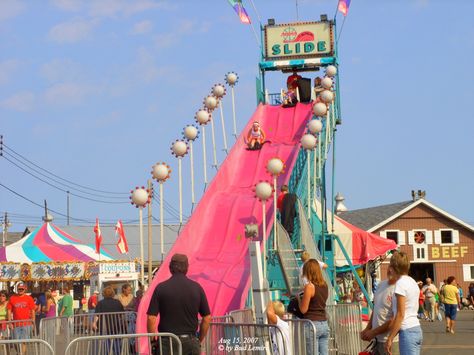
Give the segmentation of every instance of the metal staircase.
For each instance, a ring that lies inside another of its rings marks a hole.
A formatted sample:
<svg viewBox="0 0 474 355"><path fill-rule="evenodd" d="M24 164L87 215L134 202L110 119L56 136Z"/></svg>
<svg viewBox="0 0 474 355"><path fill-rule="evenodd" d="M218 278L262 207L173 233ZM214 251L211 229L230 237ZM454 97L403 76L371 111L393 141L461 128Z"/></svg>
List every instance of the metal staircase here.
<svg viewBox="0 0 474 355"><path fill-rule="evenodd" d="M290 295L295 295L301 290L300 281L300 270L294 249L293 248L291 241L287 232L280 222L277 220L277 234L278 242L277 253L278 257L282 270L285 282Z"/></svg>

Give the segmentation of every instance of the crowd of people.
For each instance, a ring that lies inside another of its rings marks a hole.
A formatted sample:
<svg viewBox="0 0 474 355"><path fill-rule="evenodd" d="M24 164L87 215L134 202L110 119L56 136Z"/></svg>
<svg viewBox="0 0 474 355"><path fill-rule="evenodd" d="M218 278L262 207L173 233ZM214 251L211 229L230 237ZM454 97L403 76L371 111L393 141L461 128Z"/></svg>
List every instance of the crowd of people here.
<svg viewBox="0 0 474 355"><path fill-rule="evenodd" d="M75 312L70 288L66 285L63 286L61 296L56 292L49 289L42 293L34 296L28 292L27 283L19 282L16 286L16 292L11 293L4 290L0 290L0 340L11 339L21 340L24 339L30 339L38 334L40 322L44 318L67 317L73 316ZM111 286L105 287L102 293L103 299L99 301L98 296L99 292L95 291L86 302L90 316L88 322L81 319L83 325L86 329L96 331L100 328L97 325L98 317L94 317L94 313L101 313L131 311L137 311L140 300L141 300L142 290L137 290L137 297L132 294L132 288L130 284L124 284L119 295L115 297L115 291ZM20 351L23 355L26 351L26 344L22 344ZM133 324L133 332L134 328L135 318L132 322L125 322L128 324ZM123 329L127 332L132 331L132 329ZM74 325L73 321L68 324ZM79 310L82 314L83 309Z"/></svg>

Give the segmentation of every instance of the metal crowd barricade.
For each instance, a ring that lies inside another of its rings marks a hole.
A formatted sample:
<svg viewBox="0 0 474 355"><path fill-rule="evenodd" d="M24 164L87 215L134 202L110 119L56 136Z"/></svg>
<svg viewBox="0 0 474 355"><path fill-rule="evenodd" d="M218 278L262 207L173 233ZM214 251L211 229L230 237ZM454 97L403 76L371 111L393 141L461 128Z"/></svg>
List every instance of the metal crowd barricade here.
<svg viewBox="0 0 474 355"><path fill-rule="evenodd" d="M123 334L107 335L85 336L74 339L66 348L65 355L146 355L150 354L169 355L182 355L182 344L179 338L175 334L169 333L140 333L138 334Z"/></svg>
<svg viewBox="0 0 474 355"><path fill-rule="evenodd" d="M26 334L28 338L37 338L37 331L36 327L35 322L30 319L24 320L0 321L0 339L14 339L18 337L18 335Z"/></svg>
<svg viewBox="0 0 474 355"><path fill-rule="evenodd" d="M348 355L359 355L357 354L364 349L360 337L360 333L362 330L362 320L360 306L357 304L339 304L327 306L327 311L330 331L329 348L330 352L333 353Z"/></svg>
<svg viewBox="0 0 474 355"><path fill-rule="evenodd" d="M253 310L249 308L246 309L236 310L229 312L229 315L232 319L234 323L254 323L255 321Z"/></svg>
<svg viewBox="0 0 474 355"><path fill-rule="evenodd" d="M213 323L211 322L207 336L205 340L203 352L208 355L219 355L223 354L232 355L255 355L259 354L264 355L288 355L286 339L280 329L276 325L258 324L230 323Z"/></svg>
<svg viewBox="0 0 474 355"><path fill-rule="evenodd" d="M211 322L216 323L234 323L234 319L230 315L227 315L223 316L212 316L211 318Z"/></svg>
<svg viewBox="0 0 474 355"><path fill-rule="evenodd" d="M86 313L65 317L45 318L40 321L40 329L39 334L41 339L45 340L49 344L57 354L63 354L69 343L74 339L94 335L135 334L136 312L112 312L110 313Z"/></svg>
<svg viewBox="0 0 474 355"><path fill-rule="evenodd" d="M64 316L61 317L44 318L40 320L39 331L39 338L47 342L51 347L55 353L59 354L63 354L67 345L68 345L70 337L69 326L69 317Z"/></svg>
<svg viewBox="0 0 474 355"><path fill-rule="evenodd" d="M293 354L307 355L318 354L316 334L316 327L314 323L310 320L304 319L289 319L285 321L287 321L289 325L290 331L290 346Z"/></svg>
<svg viewBox="0 0 474 355"><path fill-rule="evenodd" d="M69 322L69 331L71 340L80 337L91 335L123 334L131 334L135 333L136 316L136 312L125 311L127 312L92 313L77 314L70 317Z"/></svg>
<svg viewBox="0 0 474 355"><path fill-rule="evenodd" d="M45 341L41 339L28 339L10 340L1 338L0 341L0 355L12 355L21 354L50 355L54 355L55 353L52 347ZM20 348L23 347L23 349Z"/></svg>

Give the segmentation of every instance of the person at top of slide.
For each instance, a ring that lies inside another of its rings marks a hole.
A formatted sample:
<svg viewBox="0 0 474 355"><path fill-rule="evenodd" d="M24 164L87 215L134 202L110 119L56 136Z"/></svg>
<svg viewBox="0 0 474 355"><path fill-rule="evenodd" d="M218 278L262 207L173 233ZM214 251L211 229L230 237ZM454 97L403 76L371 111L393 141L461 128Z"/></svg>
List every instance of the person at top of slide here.
<svg viewBox="0 0 474 355"><path fill-rule="evenodd" d="M292 89L295 92L298 86L298 80L302 78L297 72L296 69L293 69L293 73L287 79L287 87Z"/></svg>

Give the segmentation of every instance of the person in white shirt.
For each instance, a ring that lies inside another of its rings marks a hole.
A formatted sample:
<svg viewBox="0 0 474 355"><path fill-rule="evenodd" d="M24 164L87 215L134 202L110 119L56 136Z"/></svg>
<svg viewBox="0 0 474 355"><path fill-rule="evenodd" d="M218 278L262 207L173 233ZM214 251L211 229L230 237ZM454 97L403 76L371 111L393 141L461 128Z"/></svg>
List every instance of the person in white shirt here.
<svg viewBox="0 0 474 355"><path fill-rule="evenodd" d="M375 338L376 340L376 344L372 355L386 355L385 344L389 334L389 327L393 317L392 304L394 296L395 285L397 280L391 267L388 267L387 272L387 280L380 281L374 296L374 308L369 322L361 334L361 340L370 341ZM392 344L392 354L398 354L398 344ZM398 342L398 337L396 337L393 342Z"/></svg>
<svg viewBox="0 0 474 355"><path fill-rule="evenodd" d="M397 279L394 292L395 296L392 303L392 309L394 316L389 326L390 332L385 344L388 354L392 354L391 349L395 336L399 333L399 349L401 355L420 355L423 336L418 317L419 288L415 280L408 276L410 265L407 253L395 251L390 260L390 265Z"/></svg>
<svg viewBox="0 0 474 355"><path fill-rule="evenodd" d="M272 325L276 325L283 335L283 339L278 335L274 334L275 338L274 342L277 347L276 352L272 352L281 355L292 355L290 339L290 334L289 327L288 323L282 320L285 313L285 308L283 304L279 301L269 301L266 311L268 323Z"/></svg>
<svg viewBox="0 0 474 355"><path fill-rule="evenodd" d="M429 316L429 320L432 322L437 318L436 309L436 299L435 295L439 292L438 291L436 287L432 282L431 278L428 278L424 281L427 283L423 286L422 291L425 296L425 299L424 304Z"/></svg>
<svg viewBox="0 0 474 355"><path fill-rule="evenodd" d="M300 268L300 274L301 286L304 287L308 282L307 278L303 275L303 269L304 265L311 257L309 253L306 250L302 252L301 256L301 260L302 264ZM321 261L317 260L321 270L327 269L328 265L325 263Z"/></svg>

